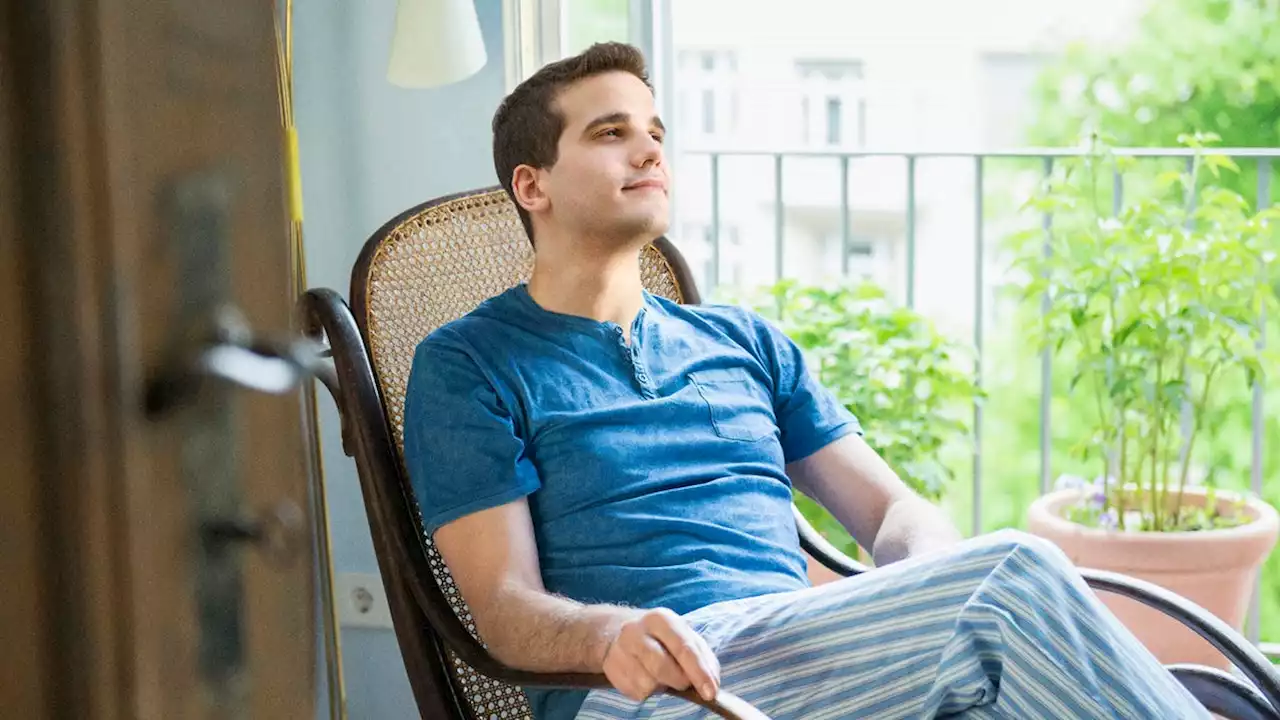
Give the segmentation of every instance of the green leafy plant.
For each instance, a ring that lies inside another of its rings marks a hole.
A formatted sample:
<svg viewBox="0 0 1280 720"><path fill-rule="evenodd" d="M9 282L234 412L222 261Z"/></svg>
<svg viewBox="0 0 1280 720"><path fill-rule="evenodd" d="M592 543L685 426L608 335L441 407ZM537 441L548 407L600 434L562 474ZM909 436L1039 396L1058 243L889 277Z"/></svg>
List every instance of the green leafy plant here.
<svg viewBox="0 0 1280 720"><path fill-rule="evenodd" d="M1236 525L1246 518L1238 511L1219 512L1212 503L1202 510L1183 501L1203 434L1208 433L1215 388L1232 373L1251 384L1264 372L1258 318L1275 310L1276 298L1270 283L1276 262L1274 223L1280 216L1275 208L1252 214L1245 199L1216 181L1237 169L1231 159L1205 151L1215 136L1196 134L1179 140L1194 151L1190 170L1161 174L1156 195L1129 204L1114 216L1097 192L1104 178L1125 171L1126 163L1094 137L1088 153L1061 166L1028 205L1036 210L1055 214L1052 232L1028 231L1012 236L1016 267L1026 272L1021 287L1028 303L1049 297L1049 310L1034 328L1043 344L1074 367L1069 390L1089 397L1094 411L1074 452L1099 470L1098 478L1068 513L1069 519L1097 527L1151 531L1197 530Z"/></svg>
<svg viewBox="0 0 1280 720"><path fill-rule="evenodd" d="M973 403L980 397L966 349L943 335L920 313L891 303L882 289L872 284L821 287L784 280L740 300L776 323L805 353L811 371L862 423L867 442L880 453L910 487L933 501L941 499L953 474L944 459L946 449L968 443ZM833 543L852 554L855 545L837 522L812 500L797 494L797 505L808 520Z"/></svg>
<svg viewBox="0 0 1280 720"><path fill-rule="evenodd" d="M1062 146L1076 141L1082 127L1104 128L1118 146L1171 146L1189 127L1214 132L1230 147L1280 147L1280 3L1275 0L1164 0L1148 3L1125 40L1116 43L1072 44L1062 56L1050 61L1030 93L1036 105L1027 142L1039 146ZM1219 179L1222 186L1241 192L1248 201L1256 198L1258 164L1242 163L1241 171Z"/></svg>

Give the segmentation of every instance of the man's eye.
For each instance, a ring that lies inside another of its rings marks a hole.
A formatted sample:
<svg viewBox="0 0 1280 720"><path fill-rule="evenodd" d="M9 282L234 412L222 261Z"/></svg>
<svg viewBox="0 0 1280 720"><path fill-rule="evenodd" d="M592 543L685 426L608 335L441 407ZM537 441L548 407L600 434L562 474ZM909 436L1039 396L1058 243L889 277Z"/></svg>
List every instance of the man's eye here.
<svg viewBox="0 0 1280 720"><path fill-rule="evenodd" d="M656 142L660 143L660 144L664 142L664 138L665 136L661 133L651 133L651 135Z"/></svg>
<svg viewBox="0 0 1280 720"><path fill-rule="evenodd" d="M619 135L619 131L615 128L610 128L612 129L608 129L601 133L602 136L613 136L615 137Z"/></svg>

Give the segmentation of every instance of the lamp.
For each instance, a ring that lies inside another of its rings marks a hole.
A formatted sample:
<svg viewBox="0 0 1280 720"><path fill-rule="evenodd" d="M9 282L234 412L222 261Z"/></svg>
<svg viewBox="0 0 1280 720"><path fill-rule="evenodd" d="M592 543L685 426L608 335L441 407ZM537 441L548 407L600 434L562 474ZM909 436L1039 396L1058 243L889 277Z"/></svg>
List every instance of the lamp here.
<svg viewBox="0 0 1280 720"><path fill-rule="evenodd" d="M427 88L459 81L475 73L487 62L486 53L473 0L398 0L394 32L386 79L400 87Z"/></svg>

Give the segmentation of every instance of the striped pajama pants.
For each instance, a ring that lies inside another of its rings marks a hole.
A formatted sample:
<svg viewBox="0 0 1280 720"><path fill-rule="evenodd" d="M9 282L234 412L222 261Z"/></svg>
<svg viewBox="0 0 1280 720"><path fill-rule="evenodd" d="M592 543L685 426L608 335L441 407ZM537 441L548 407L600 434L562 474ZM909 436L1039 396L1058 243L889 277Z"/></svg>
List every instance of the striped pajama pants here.
<svg viewBox="0 0 1280 720"><path fill-rule="evenodd" d="M931 718L935 717L1045 719L1117 718L1124 720L1210 718L1209 714L1101 604L1060 551L1050 543L1016 531L1002 531L964 542L954 553L907 559L870 573L803 590L719 603L685 615L715 652L722 665L722 685L777 720ZM576 719L637 718L668 720L713 717L704 709L669 695L656 695L639 704L614 691L596 690L588 695Z"/></svg>

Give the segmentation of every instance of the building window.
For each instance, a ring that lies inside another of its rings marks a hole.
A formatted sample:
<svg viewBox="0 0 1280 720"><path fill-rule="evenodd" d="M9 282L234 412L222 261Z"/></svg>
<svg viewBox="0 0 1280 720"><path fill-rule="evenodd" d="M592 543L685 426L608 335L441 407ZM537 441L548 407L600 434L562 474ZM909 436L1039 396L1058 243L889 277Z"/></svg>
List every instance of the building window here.
<svg viewBox="0 0 1280 720"><path fill-rule="evenodd" d="M737 131L740 102L735 75L738 67L736 53L729 49L681 49L677 58L681 71L677 76L678 90L681 105L680 116L682 127L695 136L715 136L720 140Z"/></svg>
<svg viewBox="0 0 1280 720"><path fill-rule="evenodd" d="M866 145L866 119L867 111L864 64L858 59L805 59L795 62L795 71L798 77L800 90L800 141L806 145L847 147L856 144L859 148Z"/></svg>
<svg viewBox="0 0 1280 720"><path fill-rule="evenodd" d="M865 149L867 145L867 104L865 98L859 98L857 102L857 145L859 149Z"/></svg>
<svg viewBox="0 0 1280 720"><path fill-rule="evenodd" d="M828 145L840 145L842 141L843 105L841 98L837 97L828 97L826 101L826 141Z"/></svg>
<svg viewBox="0 0 1280 720"><path fill-rule="evenodd" d="M848 260L849 276L859 281L880 281L883 279L877 277L877 259L875 251L875 242L873 238L857 237L851 239L848 254Z"/></svg>
<svg viewBox="0 0 1280 720"><path fill-rule="evenodd" d="M811 142L811 122L810 99L807 95L801 97L801 101L800 105L802 142L806 145Z"/></svg>

